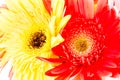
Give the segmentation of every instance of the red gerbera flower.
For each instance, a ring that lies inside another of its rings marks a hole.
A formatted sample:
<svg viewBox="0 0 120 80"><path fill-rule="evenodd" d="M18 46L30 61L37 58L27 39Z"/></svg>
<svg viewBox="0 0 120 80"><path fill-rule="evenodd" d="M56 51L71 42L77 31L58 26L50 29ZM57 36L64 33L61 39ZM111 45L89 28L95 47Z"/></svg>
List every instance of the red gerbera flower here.
<svg viewBox="0 0 120 80"><path fill-rule="evenodd" d="M108 75L112 77L114 77L120 73L120 26L120 20L118 16L116 14L116 10L115 12L114 8L110 8L107 4L107 0L98 0L97 7L94 6L94 1L92 0L66 0L66 14L70 14L73 16L72 17L64 29L63 29L61 34L65 41L52 49L54 54L60 57L56 59L49 58L51 59L41 58L38 57L38 58L43 60L55 63L60 63L60 65L54 66L56 67L46 72L46 75L53 76L57 76L56 80L72 80L70 79L79 80L101 80L103 76L107 76Z"/></svg>

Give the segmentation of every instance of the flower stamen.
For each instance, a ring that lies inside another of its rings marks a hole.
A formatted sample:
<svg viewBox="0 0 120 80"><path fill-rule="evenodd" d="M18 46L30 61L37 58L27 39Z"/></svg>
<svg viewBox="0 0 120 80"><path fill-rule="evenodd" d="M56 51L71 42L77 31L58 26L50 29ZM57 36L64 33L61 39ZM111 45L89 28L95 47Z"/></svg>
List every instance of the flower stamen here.
<svg viewBox="0 0 120 80"><path fill-rule="evenodd" d="M86 35L84 34L82 34L72 40L71 43L71 47L74 51L76 53L72 55L79 56L87 56L91 51L93 47L94 43L92 39Z"/></svg>
<svg viewBox="0 0 120 80"><path fill-rule="evenodd" d="M43 44L46 43L46 38L45 34L44 34L41 32L37 32L33 34L29 43L31 47L32 46L34 48L39 48L45 45Z"/></svg>
<svg viewBox="0 0 120 80"><path fill-rule="evenodd" d="M87 39L83 38L78 39L80 40L75 41L75 44L74 44L77 51L81 53L85 52L89 47L90 45L89 46L90 43Z"/></svg>

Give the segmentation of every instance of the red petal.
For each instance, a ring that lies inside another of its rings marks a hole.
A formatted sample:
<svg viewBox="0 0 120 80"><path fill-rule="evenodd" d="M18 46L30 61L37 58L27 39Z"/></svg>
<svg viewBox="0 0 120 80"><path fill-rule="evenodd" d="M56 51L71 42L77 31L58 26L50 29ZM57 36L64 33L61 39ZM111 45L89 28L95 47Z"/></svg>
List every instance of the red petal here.
<svg viewBox="0 0 120 80"><path fill-rule="evenodd" d="M73 70L68 70L68 71L61 75L56 78L55 80L69 80L70 75L72 71Z"/></svg>
<svg viewBox="0 0 120 80"><path fill-rule="evenodd" d="M77 68L74 67L73 69L69 69L69 71L68 71L64 74L61 75L54 80L70 80L68 79L72 80L76 78L76 76L78 76L79 71L80 73L81 68L77 67ZM80 75L79 74L79 76L80 76Z"/></svg>
<svg viewBox="0 0 120 80"><path fill-rule="evenodd" d="M96 75L92 76L91 77L89 76L84 76L84 80L102 80L102 78L100 76Z"/></svg>
<svg viewBox="0 0 120 80"><path fill-rule="evenodd" d="M100 12L108 3L108 0L98 0L97 6L97 10L96 13Z"/></svg>
<svg viewBox="0 0 120 80"><path fill-rule="evenodd" d="M92 71L91 72L96 74L100 76L112 75L111 74L112 72L107 69L111 69L111 67L114 67L114 63L112 66L112 62L110 65L109 63L109 59L108 61L107 59L108 63L107 62L105 63L106 60L104 59L102 59L98 60L95 64L91 65L93 66L88 69ZM116 68L116 65L115 66Z"/></svg>
<svg viewBox="0 0 120 80"><path fill-rule="evenodd" d="M82 0L84 1L84 5L85 17L88 19L92 19L94 16L94 1L92 0Z"/></svg>
<svg viewBox="0 0 120 80"><path fill-rule="evenodd" d="M105 50L104 49L103 56L110 58L115 58L113 59L120 58L120 50L117 50L111 49L110 48Z"/></svg>
<svg viewBox="0 0 120 80"><path fill-rule="evenodd" d="M111 14L110 13L110 8L107 6L105 6L99 14L99 15L96 16L99 17L99 23L102 23L102 26L106 26L104 27L108 26L108 25L110 21Z"/></svg>
<svg viewBox="0 0 120 80"><path fill-rule="evenodd" d="M102 23L102 26L106 29L104 30L108 30L110 26L113 26L111 25L115 22L116 18L117 20L116 13L115 9L111 9L109 6L105 6L102 11L98 14L97 13L96 17L99 17L99 23ZM119 20L118 19L118 21L119 21Z"/></svg>
<svg viewBox="0 0 120 80"><path fill-rule="evenodd" d="M117 68L117 65L114 59L105 57L104 57L98 62L100 63L98 63L100 67L104 69L107 68Z"/></svg>
<svg viewBox="0 0 120 80"><path fill-rule="evenodd" d="M52 49L52 50L55 55L67 58L69 58L69 53L66 53L66 49L67 50L65 45L63 44L65 43L62 43L58 45L53 48Z"/></svg>
<svg viewBox="0 0 120 80"><path fill-rule="evenodd" d="M109 58L104 57L103 59L99 60L100 61L96 63L98 64L94 64L97 65L97 69L95 69L96 73L101 76L113 75L111 74L113 73L116 68L117 70L117 64L114 62L115 61Z"/></svg>
<svg viewBox="0 0 120 80"><path fill-rule="evenodd" d="M43 0L43 2L46 8L49 13L51 12L51 0Z"/></svg>
<svg viewBox="0 0 120 80"><path fill-rule="evenodd" d="M57 76L63 74L69 70L69 67L72 65L69 63L64 63L66 64L62 64L46 72L45 74L49 76Z"/></svg>
<svg viewBox="0 0 120 80"><path fill-rule="evenodd" d="M38 59L46 62L57 63L63 63L61 62L66 61L62 58L51 58L47 59L49 58L36 57Z"/></svg>
<svg viewBox="0 0 120 80"><path fill-rule="evenodd" d="M77 76L79 76L77 75L81 72L82 68L80 67L76 67L76 69L72 72L70 76L75 78Z"/></svg>
<svg viewBox="0 0 120 80"><path fill-rule="evenodd" d="M92 73L90 68L84 68L81 73L81 75L83 78L83 80L102 80L100 76L98 75L100 74L95 74L98 72L96 70L93 72ZM96 68L95 67L95 69L96 69Z"/></svg>
<svg viewBox="0 0 120 80"><path fill-rule="evenodd" d="M119 34L120 32L119 26L118 28L120 22L119 19L117 19L112 22L114 23L107 27L104 27L104 29L106 33L105 36L106 34L106 38L105 42L106 40L106 45L110 46L108 45L114 45L115 43L115 45L119 43L120 45L120 38L117 36L120 36ZM112 41L113 44L111 44ZM114 39L113 40L113 38L114 38Z"/></svg>
<svg viewBox="0 0 120 80"><path fill-rule="evenodd" d="M103 77L104 76L111 76L112 74L112 72L110 71L104 70L100 70L102 71L98 72L98 75Z"/></svg>
<svg viewBox="0 0 120 80"><path fill-rule="evenodd" d="M66 14L71 14L73 16L78 16L82 15L85 16L84 5L84 0L65 0L66 6ZM78 15L75 15L76 14Z"/></svg>

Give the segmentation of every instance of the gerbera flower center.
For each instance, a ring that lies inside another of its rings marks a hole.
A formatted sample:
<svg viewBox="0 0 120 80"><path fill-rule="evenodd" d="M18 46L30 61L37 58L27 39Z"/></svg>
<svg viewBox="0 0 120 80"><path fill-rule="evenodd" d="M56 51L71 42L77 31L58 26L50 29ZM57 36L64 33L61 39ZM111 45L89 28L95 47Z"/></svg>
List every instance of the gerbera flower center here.
<svg viewBox="0 0 120 80"><path fill-rule="evenodd" d="M37 32L33 34L29 43L30 43L30 47L31 46L34 48L38 48L42 47L45 43L46 42L46 38L45 34L44 34L41 32Z"/></svg>
<svg viewBox="0 0 120 80"><path fill-rule="evenodd" d="M86 50L88 46L87 45L87 41L85 40L80 40L78 44L80 44L76 46L76 49L78 49L78 51L82 52Z"/></svg>
<svg viewBox="0 0 120 80"><path fill-rule="evenodd" d="M80 36L79 38L73 41L73 47L76 53L77 56L78 54L78 56L87 54L91 49L92 47L92 39L90 42L90 39L85 36L83 37L84 36Z"/></svg>

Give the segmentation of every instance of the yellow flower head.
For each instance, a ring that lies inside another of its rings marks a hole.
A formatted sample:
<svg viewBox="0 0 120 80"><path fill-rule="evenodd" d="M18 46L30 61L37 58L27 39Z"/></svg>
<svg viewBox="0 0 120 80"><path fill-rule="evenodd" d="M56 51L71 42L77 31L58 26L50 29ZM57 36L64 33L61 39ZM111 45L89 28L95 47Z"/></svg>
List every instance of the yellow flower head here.
<svg viewBox="0 0 120 80"><path fill-rule="evenodd" d="M12 60L12 71L13 75L12 76L12 80L52 80L53 78L48 77L44 75L44 72L50 68L53 67L49 64L36 59L36 56L46 57L50 57L52 55L51 48L63 41L63 40L59 33L62 27L63 28L65 26L70 17L69 15L64 17L64 0L51 0L51 6L52 10L50 11L50 15L49 13L46 9L44 5L42 0L6 0L6 4L8 8L9 9L0 9L0 50L2 53L0 53L0 58L2 54L3 52L4 54L3 58L2 56L1 65L3 66L10 60Z"/></svg>

